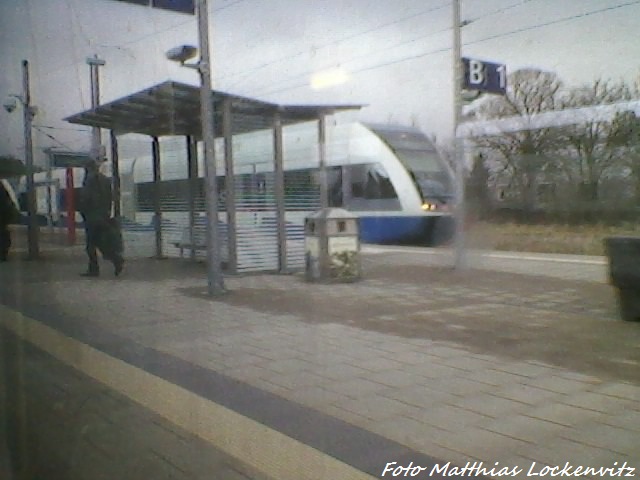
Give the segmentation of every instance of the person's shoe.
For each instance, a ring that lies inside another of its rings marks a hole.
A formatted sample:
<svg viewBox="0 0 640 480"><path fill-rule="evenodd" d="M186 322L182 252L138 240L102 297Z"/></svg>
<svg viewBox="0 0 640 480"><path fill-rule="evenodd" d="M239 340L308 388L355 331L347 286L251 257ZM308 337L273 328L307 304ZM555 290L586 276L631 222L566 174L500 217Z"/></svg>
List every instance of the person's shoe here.
<svg viewBox="0 0 640 480"><path fill-rule="evenodd" d="M124 260L123 258L119 258L115 260L114 261L114 272L115 276L119 276L123 269L124 264Z"/></svg>
<svg viewBox="0 0 640 480"><path fill-rule="evenodd" d="M87 277L97 277L99 276L99 272L91 271L86 271L88 272L81 273L80 276Z"/></svg>

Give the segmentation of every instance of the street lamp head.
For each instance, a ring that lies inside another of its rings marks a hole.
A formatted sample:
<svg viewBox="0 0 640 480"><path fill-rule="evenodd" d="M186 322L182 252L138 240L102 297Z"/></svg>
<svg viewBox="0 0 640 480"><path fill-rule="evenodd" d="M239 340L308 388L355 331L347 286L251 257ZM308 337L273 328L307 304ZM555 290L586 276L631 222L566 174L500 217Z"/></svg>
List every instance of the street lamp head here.
<svg viewBox="0 0 640 480"><path fill-rule="evenodd" d="M167 59L183 64L187 61L195 57L198 51L197 47L192 46L188 45L184 45L173 48L166 52Z"/></svg>

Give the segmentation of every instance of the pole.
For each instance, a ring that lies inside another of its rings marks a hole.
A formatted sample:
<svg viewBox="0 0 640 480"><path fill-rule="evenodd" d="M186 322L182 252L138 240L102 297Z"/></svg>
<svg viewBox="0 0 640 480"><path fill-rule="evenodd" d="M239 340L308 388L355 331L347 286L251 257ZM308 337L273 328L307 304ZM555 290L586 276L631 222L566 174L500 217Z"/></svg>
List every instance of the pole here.
<svg viewBox="0 0 640 480"><path fill-rule="evenodd" d="M162 218L162 212L160 188L161 176L160 153L159 137L154 136L152 139L152 158L153 180L154 229L155 231L155 235L156 259L164 259L163 253Z"/></svg>
<svg viewBox="0 0 640 480"><path fill-rule="evenodd" d="M99 72L99 67L105 65L105 61L99 58L96 53L93 57L87 57L86 62L90 67L91 97L91 103L92 109L98 108L100 100ZM96 162L102 160L101 143L101 131L99 127L92 127L92 141L91 152Z"/></svg>
<svg viewBox="0 0 640 480"><path fill-rule="evenodd" d="M237 273L237 218L233 154L232 123L232 100L228 98L223 101L223 125L225 168L225 209L227 213L227 269L233 274Z"/></svg>
<svg viewBox="0 0 640 480"><path fill-rule="evenodd" d="M32 132L32 121L34 114L34 110L30 103L29 68L29 64L27 60L23 60L22 64L23 74L23 112L24 132L25 154L25 164L27 172L26 183L27 189L28 233L28 259L33 260L39 258L39 246L38 229L36 213L37 208L34 175L33 153Z"/></svg>
<svg viewBox="0 0 640 480"><path fill-rule="evenodd" d="M320 208L324 209L328 208L328 192L326 162L326 128L325 113L320 113L318 121L318 136L319 170L320 192Z"/></svg>
<svg viewBox="0 0 640 480"><path fill-rule="evenodd" d="M112 176L113 198L113 215L120 223L121 209L121 180L119 168L119 153L117 136L113 128L110 132L111 158L112 164Z"/></svg>
<svg viewBox="0 0 640 480"><path fill-rule="evenodd" d="M282 120L279 112L275 112L273 122L273 137L274 159L275 189L276 215L278 246L278 261L280 273L285 273L287 269L287 246L286 223L285 189L284 180L283 153L283 135Z"/></svg>
<svg viewBox="0 0 640 480"><path fill-rule="evenodd" d="M197 0L197 8L199 43L200 53L199 70L201 78L200 98L201 106L201 124L204 149L204 161L206 185L206 202L208 223L207 234L207 262L208 292L210 296L218 295L224 293L224 283L221 270L219 236L218 231L218 195L214 145L215 137L213 106L209 37L208 0Z"/></svg>
<svg viewBox="0 0 640 480"><path fill-rule="evenodd" d="M460 29L461 25L460 14L460 0L452 0L453 42L452 62L453 66L453 101L454 107L453 130L453 155L455 167L455 190L456 198L455 221L455 251L454 268L459 269L464 269L466 265L465 252L465 242L464 221L465 217L464 172L464 157L457 131L462 115L462 106L461 91L462 81Z"/></svg>
<svg viewBox="0 0 640 480"><path fill-rule="evenodd" d="M67 167L65 171L66 177L65 199L67 214L67 221L68 245L75 245L76 239L76 221L75 217L76 209L75 210L74 180L73 167Z"/></svg>

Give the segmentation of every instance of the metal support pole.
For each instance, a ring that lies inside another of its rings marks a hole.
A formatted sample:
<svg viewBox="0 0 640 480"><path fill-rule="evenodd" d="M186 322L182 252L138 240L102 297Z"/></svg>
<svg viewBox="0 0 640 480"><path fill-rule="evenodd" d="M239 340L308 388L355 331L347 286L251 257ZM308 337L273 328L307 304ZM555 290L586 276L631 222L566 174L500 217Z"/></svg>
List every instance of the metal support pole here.
<svg viewBox="0 0 640 480"><path fill-rule="evenodd" d="M154 211L154 226L155 230L156 258L161 259L163 258L162 219L162 214L160 192L161 171L160 164L160 149L158 137L153 137L152 144L153 179L154 185L154 193L153 197Z"/></svg>
<svg viewBox="0 0 640 480"><path fill-rule="evenodd" d="M189 241L191 245L195 244L194 232L196 216L195 193L198 186L197 144L195 140L192 136L187 136L186 139L187 152L188 184L188 208L189 216L188 220L189 236ZM190 248L190 259L194 262L196 252L195 248Z"/></svg>
<svg viewBox="0 0 640 480"><path fill-rule="evenodd" d="M273 121L274 157L275 191L276 214L278 247L279 273L285 273L287 269L287 261L285 209L284 175L283 160L283 138L282 123L280 114L276 111Z"/></svg>
<svg viewBox="0 0 640 480"><path fill-rule="evenodd" d="M47 229L50 240L54 238L53 234L54 230L53 217L53 203L54 199L52 193L53 184L52 171L52 159L51 155L48 155L47 163L46 176L46 184L47 192L46 196L47 204Z"/></svg>
<svg viewBox="0 0 640 480"><path fill-rule="evenodd" d="M114 130L110 130L111 162L112 160L112 176L113 198L113 215L119 222L121 214L121 183L119 167L119 158L117 137Z"/></svg>
<svg viewBox="0 0 640 480"><path fill-rule="evenodd" d="M72 166L65 169L66 180L65 199L67 214L67 237L69 245L75 245L76 239L76 221L75 217L76 211L75 207L74 180L74 175Z"/></svg>
<svg viewBox="0 0 640 480"><path fill-rule="evenodd" d="M461 23L460 16L460 5L459 0L452 0L452 9L453 53L452 57L453 71L453 102L454 106L453 137L453 152L455 168L455 190L456 198L455 221L455 251L454 268L461 269L466 268L465 247L465 204L464 185L465 177L464 156L457 130L462 116L462 101L461 97L462 79L461 45L460 30Z"/></svg>
<svg viewBox="0 0 640 480"><path fill-rule="evenodd" d="M223 113L222 117L223 121L224 152L225 156L225 200L227 216L227 246L228 256L227 267L230 273L237 273L237 227L235 187L232 136L232 112L230 99L223 100Z"/></svg>
<svg viewBox="0 0 640 480"><path fill-rule="evenodd" d="M206 190L208 227L207 232L207 262L208 292L210 296L221 294L225 291L223 278L221 270L219 236L218 231L218 194L214 146L215 138L214 120L209 39L208 0L197 0L197 11L200 55L199 68L201 79L200 97L201 109L202 136L204 145Z"/></svg>
<svg viewBox="0 0 640 480"><path fill-rule="evenodd" d="M34 177L33 150L32 135L32 121L34 114L34 109L30 103L29 64L27 60L23 60L22 64L23 78L23 96L22 100L23 106L24 139L25 147L25 164L27 172L26 180L27 196L28 228L27 232L28 236L28 259L33 260L38 259L40 255L39 250L39 240L37 218L37 204Z"/></svg>
<svg viewBox="0 0 640 480"><path fill-rule="evenodd" d="M318 121L318 126L319 170L320 194L320 208L324 209L328 208L328 189L327 182L326 159L326 122L324 113L320 113Z"/></svg>
<svg viewBox="0 0 640 480"><path fill-rule="evenodd" d="M93 57L87 57L86 62L90 67L91 97L91 104L93 110L98 107L100 102L99 67L105 65L105 61L101 59L96 55ZM95 161L99 161L102 160L102 156L101 131L99 127L92 127L92 142L91 153Z"/></svg>

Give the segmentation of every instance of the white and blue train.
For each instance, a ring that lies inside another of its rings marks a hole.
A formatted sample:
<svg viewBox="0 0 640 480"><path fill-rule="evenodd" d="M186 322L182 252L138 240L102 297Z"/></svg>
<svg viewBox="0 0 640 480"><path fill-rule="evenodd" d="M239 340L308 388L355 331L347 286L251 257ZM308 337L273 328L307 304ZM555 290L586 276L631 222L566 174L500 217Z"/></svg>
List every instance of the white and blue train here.
<svg viewBox="0 0 640 480"><path fill-rule="evenodd" d="M428 244L441 243L449 238L452 230L453 179L450 170L427 137L416 128L353 122L327 126L325 163L329 206L343 208L358 216L361 242L387 244L410 243ZM319 170L318 127L316 121L284 127L283 152L286 218L297 223L296 214L304 215L319 207ZM234 182L238 222L244 216L267 210L273 205L273 131L260 131L236 136L233 140ZM126 142L121 142L124 152L120 153L121 165L129 164L128 169L121 166L122 186L122 213L125 218L124 225L148 224L154 209L154 191L150 147L141 154L126 153ZM160 205L165 221L182 216L188 211L188 191L186 149L184 139L171 138L161 142L161 162ZM223 154L223 143L215 144L221 210L225 209L225 184ZM196 182L195 205L197 211L205 212L202 155L199 151L199 177ZM53 210L64 212L64 172L54 172L54 178L59 176L61 187L57 194L58 204ZM81 184L82 174L80 169L75 169L76 187Z"/></svg>

